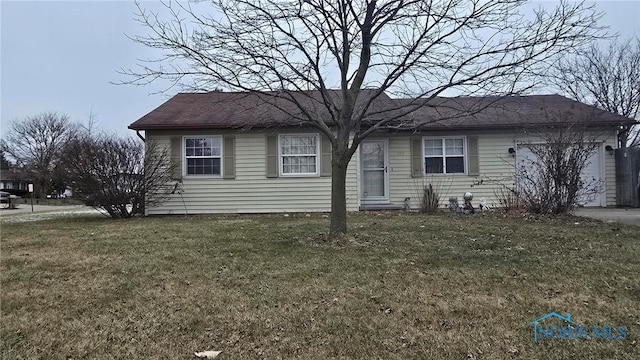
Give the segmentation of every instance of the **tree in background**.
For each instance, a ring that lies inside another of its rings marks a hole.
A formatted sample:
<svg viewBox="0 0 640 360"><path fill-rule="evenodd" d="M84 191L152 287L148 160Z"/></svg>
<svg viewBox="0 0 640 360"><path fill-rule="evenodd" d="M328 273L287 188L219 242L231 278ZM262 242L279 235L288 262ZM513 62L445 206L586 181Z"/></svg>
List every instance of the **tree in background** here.
<svg viewBox="0 0 640 360"><path fill-rule="evenodd" d="M204 9L207 3L166 3L166 14L151 13L138 4L138 20L150 31L147 36L133 37L139 43L165 52L163 57L142 63L137 70L122 70L131 78L123 83L143 85L158 79L168 79L191 90L208 91L218 88L255 93L287 113L296 124L317 128L332 143L332 177L330 237L347 233L346 191L345 186L347 167L359 144L372 133L387 128L416 128L422 122L439 120L415 116L417 110L448 90L463 95L491 95L520 93L532 87L533 78L546 71L547 62L559 54L584 45L600 34L596 24L598 16L589 8L562 1L551 11L540 9L527 18L520 10L526 1L409 0L367 1L333 0L278 1L274 0L211 1L213 7ZM376 106L385 101L386 93L409 99L389 106ZM479 109L453 109L448 116L456 117Z"/></svg>
<svg viewBox="0 0 640 360"><path fill-rule="evenodd" d="M622 42L612 41L608 47L601 47L595 43L575 56L566 57L556 65L553 79L554 83L561 91L578 101L593 104L602 109L630 118L639 119L640 115L640 37ZM619 147L623 148L627 146L640 146L640 133L637 127L625 126L619 132Z"/></svg>
<svg viewBox="0 0 640 360"><path fill-rule="evenodd" d="M170 155L167 149L161 149L154 144L147 144L145 153L145 144L131 137L121 138L102 134L81 136L70 142L65 149L64 158L68 173L73 182L74 195L82 199L89 205L103 210L113 218L128 218L145 212L145 206L154 206L165 200L174 188L171 182L171 170Z"/></svg>
<svg viewBox="0 0 640 360"><path fill-rule="evenodd" d="M22 121L15 121L11 123L10 128L1 144L2 151L12 160L26 171L37 186L35 190L39 197L43 197L49 193L56 174L59 174L62 151L69 141L75 137L78 131L77 125L66 115L53 112L47 112L28 117Z"/></svg>
<svg viewBox="0 0 640 360"><path fill-rule="evenodd" d="M5 155L4 151L0 148L0 169L4 169L2 170L8 169L11 167L11 163L9 161L5 156Z"/></svg>

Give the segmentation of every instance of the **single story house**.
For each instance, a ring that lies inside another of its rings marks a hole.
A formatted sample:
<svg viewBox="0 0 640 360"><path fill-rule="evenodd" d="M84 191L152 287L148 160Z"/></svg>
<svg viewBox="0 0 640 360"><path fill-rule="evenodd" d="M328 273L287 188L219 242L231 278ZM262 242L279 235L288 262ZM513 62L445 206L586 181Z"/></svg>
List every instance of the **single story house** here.
<svg viewBox="0 0 640 360"><path fill-rule="evenodd" d="M0 169L0 190L15 195L20 196L24 196L29 193L28 188L29 181L27 180L27 176L24 171L20 168L13 166L8 167Z"/></svg>
<svg viewBox="0 0 640 360"><path fill-rule="evenodd" d="M474 202L483 200L489 204L498 205L498 195L505 186L515 186L515 165L528 155L526 144L531 141L531 129L549 127L559 120L569 123L585 124L597 137L598 145L585 172L604 183L603 192L583 206L614 206L616 202L614 149L617 145L617 133L619 126L636 122L631 119L595 109L591 106L557 95L535 95L531 96L438 98L412 113L409 121L391 123L389 127L374 132L360 144L349 165L346 184L347 206L349 211L409 207L419 208L424 186L431 184L446 204L449 197L461 198L466 191L474 193ZM205 93L180 93L130 125L129 129L145 132L144 139L170 149L176 168L174 176L179 190L162 205L145 209L148 215L161 214L306 212L330 212L331 174L331 144L319 131L291 117L287 103L273 103L256 94L221 92ZM411 100L391 99L384 94L373 108L394 107ZM455 109L474 109L481 110L454 113Z"/></svg>

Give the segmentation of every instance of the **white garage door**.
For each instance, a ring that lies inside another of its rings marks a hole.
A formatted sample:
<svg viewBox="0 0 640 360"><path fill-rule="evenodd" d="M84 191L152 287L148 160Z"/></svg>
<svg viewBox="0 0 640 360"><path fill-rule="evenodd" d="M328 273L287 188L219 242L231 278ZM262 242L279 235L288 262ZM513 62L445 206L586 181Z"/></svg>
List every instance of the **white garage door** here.
<svg viewBox="0 0 640 360"><path fill-rule="evenodd" d="M604 189L604 179L602 161L602 149L599 145L597 148L589 158L586 165L581 174L582 182L594 184L594 182L600 182L603 191ZM530 149L525 145L518 145L516 155L516 168L530 164L534 156ZM604 191L597 196L582 196L578 201L579 205L592 207L601 206L606 206L606 200Z"/></svg>

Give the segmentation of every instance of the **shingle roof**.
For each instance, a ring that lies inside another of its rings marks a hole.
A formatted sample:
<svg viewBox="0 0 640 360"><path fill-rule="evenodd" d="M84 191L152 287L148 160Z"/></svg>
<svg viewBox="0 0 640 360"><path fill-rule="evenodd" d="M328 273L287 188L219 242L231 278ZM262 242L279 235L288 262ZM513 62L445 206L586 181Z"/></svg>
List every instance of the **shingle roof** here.
<svg viewBox="0 0 640 360"><path fill-rule="evenodd" d="M597 108L559 95L529 95L531 96L482 97L435 98L429 101L429 105L420 109L419 113L422 118L417 121L422 123L421 127L430 129L463 128L467 129L518 128L525 126L547 125L573 123L579 124L583 123L592 126L614 126L635 124L635 120L606 111ZM401 102L406 100L393 100Z"/></svg>
<svg viewBox="0 0 640 360"><path fill-rule="evenodd" d="M290 126L303 124L304 115L296 105L286 99L274 97L274 93L268 94L229 92L211 92L207 93L179 93L157 108L130 125L129 128L134 130L157 129L202 128L231 128L251 126L253 127ZM287 93L293 96L294 100L304 104L305 108L312 109L316 116L323 118L330 124L330 115L324 106L319 92L315 91L305 92ZM372 109L378 109L387 105L379 105L391 100L383 93L373 104ZM330 96L339 97L339 91L330 91ZM359 101L363 101L371 90L367 90Z"/></svg>
<svg viewBox="0 0 640 360"><path fill-rule="evenodd" d="M533 96L436 98L428 101L426 105L392 123L416 126L428 129L448 129L521 127L525 125L541 125L556 122L560 119L571 122L613 126L633 124L634 120L595 108L591 106L557 95L531 95ZM162 129L225 128L289 126L302 125L304 117L299 108L287 100L275 98L271 94L261 95L254 93L211 92L207 93L180 93L130 125L129 129L140 130ZM328 124L332 123L329 113L323 105L320 93L316 91L285 94L296 101L303 103L305 108L313 109L314 115L324 119ZM417 100L403 99L392 99L383 94L373 102L369 112L376 113L373 117L390 116L397 115L400 108ZM376 90L364 90L358 101L363 101ZM339 97L339 90L330 91L330 96Z"/></svg>
<svg viewBox="0 0 640 360"><path fill-rule="evenodd" d="M18 167L14 166L10 167L12 168L6 168L0 169L0 178L1 180L12 181L26 181L28 178L28 174L22 169Z"/></svg>

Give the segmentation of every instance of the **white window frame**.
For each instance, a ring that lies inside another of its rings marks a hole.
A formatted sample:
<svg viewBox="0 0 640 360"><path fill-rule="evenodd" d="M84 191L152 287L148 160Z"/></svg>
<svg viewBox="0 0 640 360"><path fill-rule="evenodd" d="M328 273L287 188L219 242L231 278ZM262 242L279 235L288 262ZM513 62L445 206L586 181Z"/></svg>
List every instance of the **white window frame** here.
<svg viewBox="0 0 640 360"><path fill-rule="evenodd" d="M279 175L282 177L311 177L320 176L320 159L321 155L320 150L320 138L318 133L285 133L283 134L279 134L278 139L278 161ZM316 138L316 154L314 154L315 158L315 167L316 171L312 173L284 173L284 167L283 156L313 156L310 154L286 155L282 155L282 138L288 136L307 136Z"/></svg>
<svg viewBox="0 0 640 360"><path fill-rule="evenodd" d="M423 174L429 176L460 176L468 174L468 155L467 136L444 136L443 137L433 136L423 137L422 140L421 145L423 169ZM447 173L446 168L446 157L460 157L460 155L446 155L446 148L445 141L447 140L463 140L463 160L464 172L460 173ZM425 140L440 140L442 145L442 150L443 154L438 156L430 155L425 155ZM427 173L426 159L427 157L434 158L441 158L443 161L443 173Z"/></svg>
<svg viewBox="0 0 640 360"><path fill-rule="evenodd" d="M223 138L221 135L191 135L187 136L183 136L182 143L182 170L183 176L187 177L208 178L222 178L222 174L224 174L223 165L224 154L223 153L224 149ZM220 145L220 156L191 156L187 157L186 152L186 143L187 139L202 139L205 138L215 138L219 139ZM220 174L188 174L188 158L220 158Z"/></svg>

